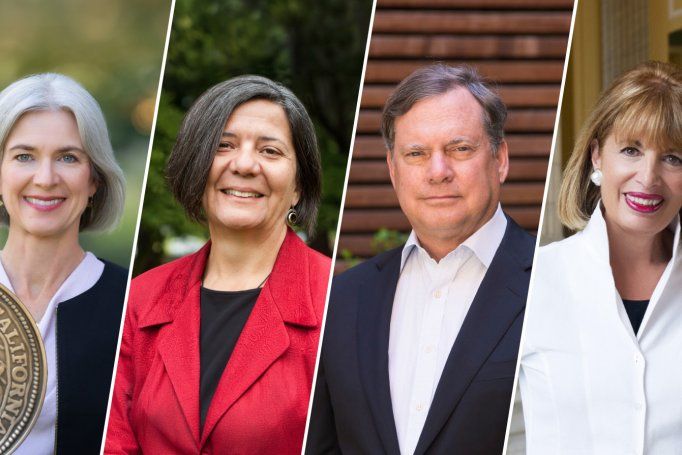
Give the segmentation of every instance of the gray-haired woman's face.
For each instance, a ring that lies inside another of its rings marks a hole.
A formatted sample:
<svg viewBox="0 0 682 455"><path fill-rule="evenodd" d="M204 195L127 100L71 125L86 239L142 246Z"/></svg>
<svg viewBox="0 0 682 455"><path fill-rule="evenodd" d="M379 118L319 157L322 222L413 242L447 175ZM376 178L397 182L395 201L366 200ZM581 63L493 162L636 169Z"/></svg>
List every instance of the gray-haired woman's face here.
<svg viewBox="0 0 682 455"><path fill-rule="evenodd" d="M220 143L210 170L203 198L203 206L211 229L271 231L277 229L285 229L286 212L299 201L299 194L296 182L297 161L288 120L282 106L267 100L252 100L241 105L235 110L226 122Z"/></svg>
<svg viewBox="0 0 682 455"><path fill-rule="evenodd" d="M90 160L84 149L75 119L71 112L61 111L36 111L25 114L17 121L7 138L0 169L0 189L3 201L10 218L10 230L19 229L25 233L42 237L50 236L77 235L81 217L91 196L95 193L97 188L92 176Z"/></svg>

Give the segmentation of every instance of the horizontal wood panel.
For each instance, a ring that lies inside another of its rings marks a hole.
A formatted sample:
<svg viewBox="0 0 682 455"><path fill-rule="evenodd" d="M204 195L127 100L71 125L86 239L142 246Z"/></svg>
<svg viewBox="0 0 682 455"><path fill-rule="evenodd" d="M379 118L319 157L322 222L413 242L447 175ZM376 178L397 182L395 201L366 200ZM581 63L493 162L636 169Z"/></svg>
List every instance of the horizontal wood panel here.
<svg viewBox="0 0 682 455"><path fill-rule="evenodd" d="M457 8L496 9L569 9L573 7L573 0L379 0L377 4L377 8L417 8L421 9L430 8Z"/></svg>
<svg viewBox="0 0 682 455"><path fill-rule="evenodd" d="M398 202L395 193L391 185L352 185L348 187L346 195L345 208L366 208L379 207L383 208L398 207ZM501 201L503 205L508 204L524 205L531 204L541 204L543 195L544 183L510 183L503 185L501 197Z"/></svg>
<svg viewBox="0 0 682 455"><path fill-rule="evenodd" d="M394 209L350 210L345 212L342 227L342 232L347 233L370 232L374 232L382 228L401 231L405 232L411 229L406 217L398 207ZM517 207L511 206L504 209L518 224L527 229L536 229L539 221L540 211L540 207Z"/></svg>
<svg viewBox="0 0 682 455"><path fill-rule="evenodd" d="M509 149L510 156L513 158L520 157L548 157L550 152L551 147L552 135L548 134L506 135L506 139ZM371 158L378 159L385 158L386 150L383 140L380 136L374 135L361 135L356 138L353 150L353 156L354 160Z"/></svg>
<svg viewBox="0 0 682 455"><path fill-rule="evenodd" d="M504 128L506 132L549 132L553 131L556 112L556 109L547 109L535 108L537 109L519 110L510 110L508 114L507 120ZM361 110L357 126L357 132L361 134L379 132L381 124L381 112L377 110Z"/></svg>
<svg viewBox="0 0 682 455"><path fill-rule="evenodd" d="M376 10L373 26L373 33L389 32L432 33L481 34L489 33L498 34L543 34L568 33L572 16L566 12L506 12L502 14L495 12L439 11L410 10L406 11L386 10Z"/></svg>
<svg viewBox="0 0 682 455"><path fill-rule="evenodd" d="M370 58L402 57L417 58L529 58L564 57L568 38L563 37L515 36L414 36L376 35L371 39Z"/></svg>
<svg viewBox="0 0 682 455"><path fill-rule="evenodd" d="M388 168L385 160L375 160L369 161L359 160L355 160L351 168L349 178L349 183L390 183ZM546 159L519 159L513 161L510 165L507 181L526 181L530 180L545 181L547 171L548 163Z"/></svg>
<svg viewBox="0 0 682 455"><path fill-rule="evenodd" d="M398 83L415 70L436 61L452 65L469 64L493 82L510 112L505 130L511 158L509 175L501 196L504 209L529 231L537 230L551 144L573 4L573 0L378 0L361 102L361 109L354 147L339 248L348 248L357 256L367 257L375 254L371 247L372 234L382 227L408 232L410 226L398 206L385 163L385 147L379 133L381 111L389 95ZM334 265L337 272L356 262L341 259Z"/></svg>
<svg viewBox="0 0 682 455"><path fill-rule="evenodd" d="M531 82L542 83L552 82L560 84L563 73L563 59L559 61L539 61L535 60L529 61L484 61L480 62L444 61L453 65L467 63L474 67L484 76L498 83L527 83ZM406 61L402 60L388 61L370 60L367 65L365 79L365 83L397 83L419 68L431 62L430 60L418 61Z"/></svg>
<svg viewBox="0 0 682 455"><path fill-rule="evenodd" d="M560 85L522 85L520 86L498 86L497 91L505 104L508 108L523 107L550 107L555 110L557 104L560 91ZM388 97L395 89L395 85L371 85L365 87L362 94L361 107L366 108L382 109L385 104Z"/></svg>

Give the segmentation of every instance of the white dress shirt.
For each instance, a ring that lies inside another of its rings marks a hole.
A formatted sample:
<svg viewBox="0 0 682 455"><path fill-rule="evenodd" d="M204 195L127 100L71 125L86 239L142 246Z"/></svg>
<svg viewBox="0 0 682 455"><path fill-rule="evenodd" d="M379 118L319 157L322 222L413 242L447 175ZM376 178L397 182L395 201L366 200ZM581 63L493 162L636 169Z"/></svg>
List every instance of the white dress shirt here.
<svg viewBox="0 0 682 455"><path fill-rule="evenodd" d="M629 454L682 455L682 261L679 219L675 221L673 254L651 297L638 334L634 333L621 299L616 289L610 266L606 226L601 210L597 207L585 230L567 239L539 249L527 307L521 359L520 386L523 404L528 455L580 454L585 455L620 455Z"/></svg>
<svg viewBox="0 0 682 455"><path fill-rule="evenodd" d="M413 230L402 252L401 271L394 299L391 318L389 342L389 374L392 405L401 454L412 454L416 447L444 366L467 313L482 280L503 238L507 223L506 217L499 206L491 219L457 248L436 263L421 246Z"/></svg>
<svg viewBox="0 0 682 455"><path fill-rule="evenodd" d="M34 455L53 454L55 446L55 424L57 416L57 376L56 353L56 313L59 303L66 301L81 294L91 288L99 279L104 269L104 263L97 259L92 253L88 252L73 272L68 276L51 299L42 318L37 324L46 350L47 368L48 373L45 398L37 421L31 432L13 454L18 455ZM14 293L14 290L2 263L0 263L0 283Z"/></svg>

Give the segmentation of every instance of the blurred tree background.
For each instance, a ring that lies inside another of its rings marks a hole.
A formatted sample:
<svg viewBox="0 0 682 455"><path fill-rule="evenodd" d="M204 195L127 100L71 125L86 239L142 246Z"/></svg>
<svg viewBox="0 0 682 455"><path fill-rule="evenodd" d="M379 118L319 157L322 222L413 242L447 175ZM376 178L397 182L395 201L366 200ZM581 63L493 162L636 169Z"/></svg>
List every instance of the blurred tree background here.
<svg viewBox="0 0 682 455"><path fill-rule="evenodd" d="M372 1L318 0L176 0L175 11L145 197L145 203L139 234L135 274L195 249L208 237L204 227L188 222L181 208L172 198L165 185L164 168L184 114L201 93L214 84L241 74L259 74L280 82L290 88L304 103L316 127L323 163L323 197L316 234L308 244L330 256L336 229L359 89Z"/></svg>
<svg viewBox="0 0 682 455"><path fill-rule="evenodd" d="M113 147L127 180L126 208L121 224L112 233L91 233L82 236L82 246L100 256L128 268L130 259L138 212L142 184L170 10L171 0L57 0L51 1L26 0L19 2L3 2L0 12L0 89L27 75L45 72L57 72L70 76L82 84L99 102L106 118ZM0 235L0 244L4 244L6 233L5 227Z"/></svg>

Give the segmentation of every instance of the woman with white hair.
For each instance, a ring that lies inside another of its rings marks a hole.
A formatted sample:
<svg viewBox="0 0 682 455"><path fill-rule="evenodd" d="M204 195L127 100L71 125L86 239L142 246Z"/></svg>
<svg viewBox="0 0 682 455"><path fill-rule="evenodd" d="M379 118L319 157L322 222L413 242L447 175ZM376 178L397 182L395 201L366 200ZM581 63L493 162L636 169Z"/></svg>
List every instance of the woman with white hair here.
<svg viewBox="0 0 682 455"><path fill-rule="evenodd" d="M16 81L0 93L0 218L9 225L8 240L0 254L0 283L17 295L36 321L45 345L48 371L44 404L34 427L15 453L25 454L64 453L95 453L99 451L105 416L127 278L126 270L84 251L79 242L79 233L84 230L105 230L117 224L124 205L124 176L114 157L103 115L97 102L83 87L68 77L57 74L39 74Z"/></svg>

